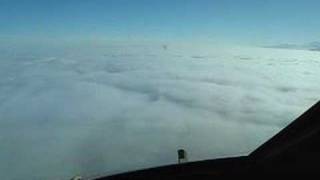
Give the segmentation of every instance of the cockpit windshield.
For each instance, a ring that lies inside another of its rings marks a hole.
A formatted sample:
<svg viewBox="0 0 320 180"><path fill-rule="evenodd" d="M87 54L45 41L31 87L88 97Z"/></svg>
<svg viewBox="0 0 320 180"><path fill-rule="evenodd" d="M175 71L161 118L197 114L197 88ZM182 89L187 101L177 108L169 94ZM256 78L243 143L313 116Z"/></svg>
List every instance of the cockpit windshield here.
<svg viewBox="0 0 320 180"><path fill-rule="evenodd" d="M288 124L320 98L320 0L270 0L266 1L246 0L237 1L225 0L57 0L31 0L27 1L9 0L0 0L0 179L12 180L19 179L69 179L77 174L87 178L146 168L178 163L177 149L184 161L195 161L248 154Z"/></svg>

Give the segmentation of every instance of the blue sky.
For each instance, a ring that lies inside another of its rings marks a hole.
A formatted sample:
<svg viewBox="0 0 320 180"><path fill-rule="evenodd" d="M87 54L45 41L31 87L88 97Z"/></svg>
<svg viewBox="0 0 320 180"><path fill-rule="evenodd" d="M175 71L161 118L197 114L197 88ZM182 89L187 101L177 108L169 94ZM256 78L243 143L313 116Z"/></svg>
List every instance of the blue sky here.
<svg viewBox="0 0 320 180"><path fill-rule="evenodd" d="M237 1L227 0L89 0L0 0L0 19L1 23L0 38L18 38L43 39L48 38L63 39L67 38L76 39L98 38L103 39L119 39L130 40L134 39L187 40L222 41L241 43L261 44L276 43L305 43L320 40L320 1L314 0L266 0L262 1L254 0L241 0Z"/></svg>

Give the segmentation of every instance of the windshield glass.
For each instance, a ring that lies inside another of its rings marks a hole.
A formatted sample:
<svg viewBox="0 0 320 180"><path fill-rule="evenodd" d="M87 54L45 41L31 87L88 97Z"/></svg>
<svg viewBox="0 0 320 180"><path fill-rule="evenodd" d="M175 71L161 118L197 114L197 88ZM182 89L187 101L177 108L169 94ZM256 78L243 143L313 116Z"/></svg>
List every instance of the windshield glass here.
<svg viewBox="0 0 320 180"><path fill-rule="evenodd" d="M65 0L48 1L32 0L27 1L9 0L0 0L0 179L12 180L19 179L69 179L74 176L93 177L118 173L144 168L178 163L177 149L184 149L188 154L188 161L247 155L293 120L319 99L320 85L320 0L270 0L266 1L246 0L239 1L223 0Z"/></svg>

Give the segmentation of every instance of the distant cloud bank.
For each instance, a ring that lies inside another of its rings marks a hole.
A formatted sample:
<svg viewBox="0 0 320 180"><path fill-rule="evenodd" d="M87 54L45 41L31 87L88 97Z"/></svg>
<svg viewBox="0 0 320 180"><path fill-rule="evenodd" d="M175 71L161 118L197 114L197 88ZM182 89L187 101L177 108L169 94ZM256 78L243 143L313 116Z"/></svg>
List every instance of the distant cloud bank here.
<svg viewBox="0 0 320 180"><path fill-rule="evenodd" d="M320 51L320 41L313 41L315 42L311 42L306 44L289 44L287 43L275 45L268 46L264 46L264 47L271 48L290 49L294 49L299 50L299 49L304 50L316 51Z"/></svg>

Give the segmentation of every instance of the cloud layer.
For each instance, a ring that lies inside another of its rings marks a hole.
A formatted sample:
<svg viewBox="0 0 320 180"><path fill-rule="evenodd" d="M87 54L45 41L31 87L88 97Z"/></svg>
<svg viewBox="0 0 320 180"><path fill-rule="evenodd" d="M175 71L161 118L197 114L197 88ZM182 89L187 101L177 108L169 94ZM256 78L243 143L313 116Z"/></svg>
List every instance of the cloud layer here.
<svg viewBox="0 0 320 180"><path fill-rule="evenodd" d="M291 44L287 43L275 45L269 46L265 46L268 48L273 48L288 49L305 50L316 51L320 51L320 42L318 41L313 41L313 42L302 44Z"/></svg>
<svg viewBox="0 0 320 180"><path fill-rule="evenodd" d="M32 50L21 53L17 50L9 52L4 50L0 60L0 176L6 179L17 179L23 177L30 179L66 179L76 174L91 176L121 172L146 167L176 163L176 150L183 147L190 153L190 160L197 160L247 154L291 121L319 99L320 85L320 56L318 52L253 48L234 48L202 46L197 48L190 46L169 45L166 50L156 45L149 46L115 45L90 49L84 47L54 52L46 51L38 54Z"/></svg>

